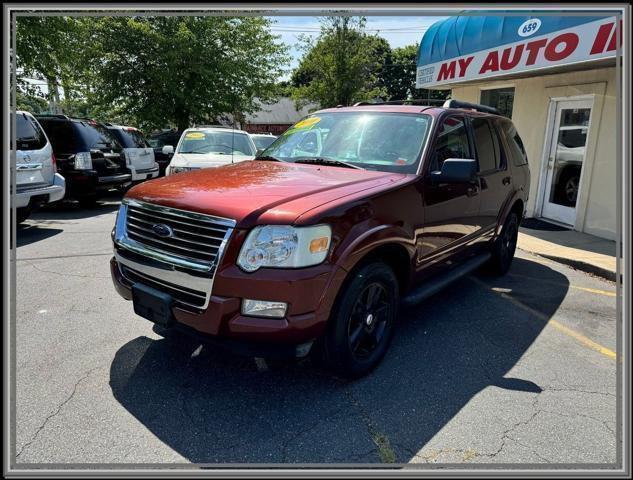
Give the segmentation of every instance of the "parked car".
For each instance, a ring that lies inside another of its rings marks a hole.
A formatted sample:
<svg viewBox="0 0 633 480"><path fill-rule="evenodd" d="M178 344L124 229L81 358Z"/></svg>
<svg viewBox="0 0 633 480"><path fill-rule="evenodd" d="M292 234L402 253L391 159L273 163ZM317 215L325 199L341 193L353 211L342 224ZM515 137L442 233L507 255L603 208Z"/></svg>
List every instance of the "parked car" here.
<svg viewBox="0 0 633 480"><path fill-rule="evenodd" d="M233 129L229 127L213 126L209 127L201 126L185 130L176 148L170 145L163 146L163 153L167 155L174 153L165 175L205 168L216 167L242 161L255 159L256 151L255 145L247 132Z"/></svg>
<svg viewBox="0 0 633 480"><path fill-rule="evenodd" d="M154 150L147 141L141 131L134 127L115 125L106 122L105 125L117 139L123 147L123 151L126 159L127 165L131 172L131 178L133 183L135 183L160 176L159 175L159 166L154 157Z"/></svg>
<svg viewBox="0 0 633 480"><path fill-rule="evenodd" d="M164 176L168 165L174 153L163 153L163 146L168 145L177 146L182 135L182 131L176 130L169 130L150 135L148 138L148 142L154 151L155 160L159 165L159 176Z"/></svg>
<svg viewBox="0 0 633 480"><path fill-rule="evenodd" d="M553 195L556 203L566 206L575 206L578 194L583 161L585 154L588 130L588 126L582 125L569 125L559 127L559 136L557 145L555 162L556 168L554 172L555 177L553 182L554 188Z"/></svg>
<svg viewBox="0 0 633 480"><path fill-rule="evenodd" d="M296 124L255 160L160 179L131 188L122 202L113 232L114 256L111 261L111 273L118 293L133 303L135 313L156 323L167 338L179 329L256 357L314 355L342 375L353 377L366 374L382 360L392 336L400 302L417 303L459 277L483 265L501 275L510 268L530 186L527 157L511 120L495 114L492 108L450 100L442 108L407 105L368 105L320 110Z"/></svg>
<svg viewBox="0 0 633 480"><path fill-rule="evenodd" d="M251 133L250 135L252 139L255 144L257 151L262 151L269 147L278 137L271 134L272 133L264 134L255 134Z"/></svg>
<svg viewBox="0 0 633 480"><path fill-rule="evenodd" d="M11 150L15 150L15 196L16 220L18 224L24 222L33 210L43 204L54 202L63 199L65 192L65 178L57 172L55 156L49 140L38 122L28 111L17 111L15 115L15 123L16 127L15 136L16 146Z"/></svg>
<svg viewBox="0 0 633 480"><path fill-rule="evenodd" d="M82 204L87 205L93 204L103 192L116 188L121 189L125 188L131 184L131 173L126 164L123 148L119 142L105 126L91 119L69 117L65 115L38 115L37 118L50 140L57 160L58 169L66 180L66 196L79 200Z"/></svg>

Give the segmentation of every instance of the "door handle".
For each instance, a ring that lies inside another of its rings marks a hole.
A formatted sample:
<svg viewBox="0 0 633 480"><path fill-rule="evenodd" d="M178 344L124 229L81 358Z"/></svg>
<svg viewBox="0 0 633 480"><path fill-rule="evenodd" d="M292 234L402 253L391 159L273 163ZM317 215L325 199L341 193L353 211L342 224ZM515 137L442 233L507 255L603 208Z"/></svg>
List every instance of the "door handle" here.
<svg viewBox="0 0 633 480"><path fill-rule="evenodd" d="M505 185L509 185L511 182L511 177L509 176L502 178L502 184Z"/></svg>
<svg viewBox="0 0 633 480"><path fill-rule="evenodd" d="M479 191L479 188L476 186L470 186L472 187L468 187L466 191L466 194L468 197L472 197L478 195Z"/></svg>

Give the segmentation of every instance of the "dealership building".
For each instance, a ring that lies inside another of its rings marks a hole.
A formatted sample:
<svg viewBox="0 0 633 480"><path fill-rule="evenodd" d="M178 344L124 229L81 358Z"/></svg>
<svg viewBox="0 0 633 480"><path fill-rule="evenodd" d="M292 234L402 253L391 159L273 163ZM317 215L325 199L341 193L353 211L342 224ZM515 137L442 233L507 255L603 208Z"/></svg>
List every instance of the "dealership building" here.
<svg viewBox="0 0 633 480"><path fill-rule="evenodd" d="M433 24L422 37L418 54L416 83L418 88L450 89L452 99L494 106L502 114L512 119L522 139L528 156L531 173L530 195L527 207L527 216L535 217L607 239L616 240L616 225L617 99L619 69L616 65L616 52L621 44L620 27L614 16L456 16Z"/></svg>

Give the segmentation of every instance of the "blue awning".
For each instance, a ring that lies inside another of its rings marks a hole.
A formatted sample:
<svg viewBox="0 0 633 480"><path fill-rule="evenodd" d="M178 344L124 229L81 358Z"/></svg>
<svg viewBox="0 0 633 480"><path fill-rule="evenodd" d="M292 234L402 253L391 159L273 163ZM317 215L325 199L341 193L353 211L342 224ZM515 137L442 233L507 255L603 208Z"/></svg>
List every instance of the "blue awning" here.
<svg viewBox="0 0 633 480"><path fill-rule="evenodd" d="M524 40L518 33L519 27L528 20L534 18L539 18L541 23L538 31L538 35L546 34L606 18L614 14L599 16L539 16L535 15L517 16L484 16L472 15L451 17L433 24L425 33L419 46L417 66L420 67L453 58L511 43Z"/></svg>

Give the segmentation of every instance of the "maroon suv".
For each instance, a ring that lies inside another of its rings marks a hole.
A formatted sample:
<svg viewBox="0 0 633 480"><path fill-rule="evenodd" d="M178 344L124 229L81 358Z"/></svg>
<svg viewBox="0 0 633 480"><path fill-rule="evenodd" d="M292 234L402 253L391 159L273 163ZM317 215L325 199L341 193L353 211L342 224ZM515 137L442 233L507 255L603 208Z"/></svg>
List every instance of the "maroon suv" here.
<svg viewBox="0 0 633 480"><path fill-rule="evenodd" d="M123 297L133 302L135 312L169 331L183 330L254 356L306 355L311 351L342 375L360 376L377 365L387 350L401 301L417 302L457 278L484 264L501 275L508 270L515 252L518 230L528 196L529 173L525 151L513 123L487 107L450 101L443 108L408 105L366 105L328 109L311 114L284 133L255 160L170 176L133 187L123 200L113 232L114 256L110 265L115 287Z"/></svg>

